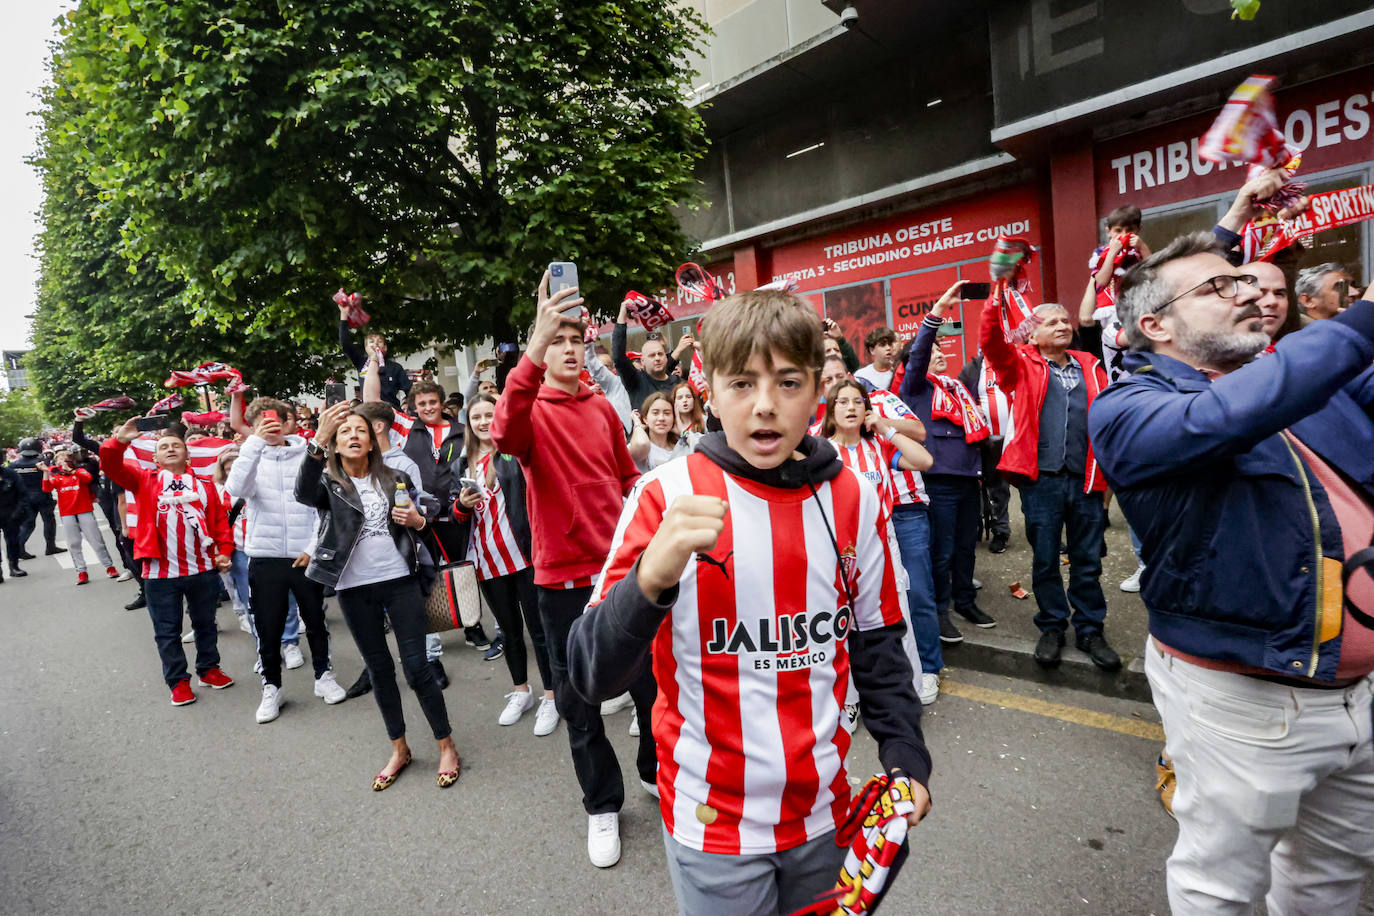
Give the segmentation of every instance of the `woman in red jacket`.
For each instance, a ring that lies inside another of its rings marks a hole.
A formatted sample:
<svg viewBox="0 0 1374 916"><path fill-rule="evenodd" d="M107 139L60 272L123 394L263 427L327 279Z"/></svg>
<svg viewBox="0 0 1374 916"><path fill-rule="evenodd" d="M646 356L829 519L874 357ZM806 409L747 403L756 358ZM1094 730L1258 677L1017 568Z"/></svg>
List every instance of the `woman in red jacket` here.
<svg viewBox="0 0 1374 916"><path fill-rule="evenodd" d="M92 475L82 467L73 469L70 452L63 450L54 455L55 466L40 465L43 471L43 492L55 493L66 541L77 572L77 585L89 583L82 546L83 539L91 544L110 578L118 578L119 572L113 565L93 514L93 501L91 489Z"/></svg>

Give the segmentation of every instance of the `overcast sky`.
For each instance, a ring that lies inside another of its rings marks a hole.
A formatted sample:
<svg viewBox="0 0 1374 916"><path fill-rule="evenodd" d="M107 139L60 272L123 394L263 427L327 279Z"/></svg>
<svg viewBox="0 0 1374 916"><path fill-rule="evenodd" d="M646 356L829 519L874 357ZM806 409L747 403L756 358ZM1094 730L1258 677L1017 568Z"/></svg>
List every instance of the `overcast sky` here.
<svg viewBox="0 0 1374 916"><path fill-rule="evenodd" d="M41 199L38 176L24 160L36 150L37 119L30 115L38 106L36 93L45 80L50 41L55 37L54 18L73 5L73 0L28 0L7 4L4 26L0 30L0 221L0 275L6 287L0 295L0 349L27 349L30 345L28 315L34 310L37 263L34 250L35 218Z"/></svg>

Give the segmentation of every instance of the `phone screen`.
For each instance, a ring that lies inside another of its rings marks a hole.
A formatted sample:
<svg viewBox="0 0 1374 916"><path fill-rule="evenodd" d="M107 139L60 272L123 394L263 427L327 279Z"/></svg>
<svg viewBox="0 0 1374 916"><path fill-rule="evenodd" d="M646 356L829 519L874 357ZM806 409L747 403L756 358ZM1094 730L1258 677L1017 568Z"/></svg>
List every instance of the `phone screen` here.
<svg viewBox="0 0 1374 916"><path fill-rule="evenodd" d="M972 300L987 299L991 291L991 284L986 282L967 282L960 288L960 298L963 300Z"/></svg>
<svg viewBox="0 0 1374 916"><path fill-rule="evenodd" d="M136 419L135 423L136 429L142 432L154 432L168 427L169 421L167 415L153 415L155 416L140 417Z"/></svg>

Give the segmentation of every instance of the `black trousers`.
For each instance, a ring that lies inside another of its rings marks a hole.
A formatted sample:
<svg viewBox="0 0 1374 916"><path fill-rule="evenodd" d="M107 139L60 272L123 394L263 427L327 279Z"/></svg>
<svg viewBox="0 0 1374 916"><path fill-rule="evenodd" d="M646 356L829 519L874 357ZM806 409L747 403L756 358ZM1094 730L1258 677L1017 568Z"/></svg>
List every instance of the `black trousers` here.
<svg viewBox="0 0 1374 916"><path fill-rule="evenodd" d="M288 613L290 595L294 595L307 635L315 679L330 669L329 636L323 609L323 586L307 578L304 567L293 567L294 558L249 558L248 572L252 613L259 644L258 649L265 682L281 688L281 642Z"/></svg>
<svg viewBox="0 0 1374 916"><path fill-rule="evenodd" d="M122 528L117 510L116 497L107 487L101 486L98 492L97 501L108 523L117 543L122 533Z"/></svg>
<svg viewBox="0 0 1374 916"><path fill-rule="evenodd" d="M1010 493L1010 484L997 468L1002 454L1004 442L1001 437L991 437L982 443L982 506L981 525L983 534L990 537L1000 536L1005 539L1010 537L1009 511Z"/></svg>
<svg viewBox="0 0 1374 916"><path fill-rule="evenodd" d="M11 570L17 568L22 550L19 534L24 514L23 508L16 508L14 512L0 520L0 530L3 534L4 547Z"/></svg>
<svg viewBox="0 0 1374 916"><path fill-rule="evenodd" d="M373 693L385 723L389 738L395 740L406 735L399 690L395 678L395 665L385 640L384 620L389 617L406 678L415 693L437 741L452 735L444 697L425 656L426 621L422 596L416 576L408 576L336 591L342 613L368 670L373 687Z"/></svg>
<svg viewBox="0 0 1374 916"><path fill-rule="evenodd" d="M140 588L140 592L143 592L144 581L142 575L142 562L134 558L134 544L133 539L125 534L121 534L116 540L125 567L132 573Z"/></svg>
<svg viewBox="0 0 1374 916"><path fill-rule="evenodd" d="M20 526L18 537L21 552L25 551L27 542L36 527L38 516L42 518L45 547L49 549L55 547L56 522L55 517L55 504L51 498L46 498L42 501L26 503L25 514Z"/></svg>
<svg viewBox="0 0 1374 916"><path fill-rule="evenodd" d="M567 681L567 641L572 622L583 613L592 592L591 587L564 590L538 587L538 603L551 665L556 706L567 727L574 770L583 793L584 808L588 814L618 812L624 803L624 788L620 765L605 731L598 705L587 703ZM641 780L656 783L656 750L651 728L652 708L657 689L650 668L630 691L639 716L640 732L637 767Z"/></svg>
<svg viewBox="0 0 1374 916"><path fill-rule="evenodd" d="M532 567L518 572L480 582L484 597L504 635L505 645L504 657L514 686L528 682L528 656L522 632L522 623L528 630L544 690L553 690L553 679L543 626L540 620L537 595Z"/></svg>

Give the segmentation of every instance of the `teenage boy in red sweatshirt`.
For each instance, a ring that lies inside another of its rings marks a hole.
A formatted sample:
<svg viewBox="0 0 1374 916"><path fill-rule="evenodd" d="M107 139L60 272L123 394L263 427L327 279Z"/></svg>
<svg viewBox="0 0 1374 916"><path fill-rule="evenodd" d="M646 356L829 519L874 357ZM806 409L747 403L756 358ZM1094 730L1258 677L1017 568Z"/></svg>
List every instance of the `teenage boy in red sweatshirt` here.
<svg viewBox="0 0 1374 916"><path fill-rule="evenodd" d="M133 556L143 565L144 592L172 704L180 706L195 702L188 675L186 656L181 643L183 600L195 634L197 684L220 690L235 683L220 669L215 614L220 587L219 573L229 571L234 542L223 505L210 484L192 473L186 443L178 436L162 435L153 448L154 469L139 469L124 462L129 444L140 435L132 419L100 447L100 469L130 496L128 526L135 531Z"/></svg>
<svg viewBox="0 0 1374 916"><path fill-rule="evenodd" d="M504 392L497 405L491 432L497 451L517 457L525 473L539 611L549 653L557 709L567 725L572 758L588 816L588 856L599 868L614 865L620 858L618 814L625 798L620 765L604 730L599 709L568 688L566 649L569 628L584 610L610 546L623 501L639 476L629 452L621 422L610 402L579 382L584 360L584 322L575 287L549 297L547 272L540 284L537 313L527 351L507 377ZM649 720L655 690L646 676L628 685L642 723ZM643 728L637 765L646 788L655 780L653 737Z"/></svg>
<svg viewBox="0 0 1374 916"><path fill-rule="evenodd" d="M813 308L795 295L755 290L731 297L709 311L703 326L703 358L722 431L704 436L694 454L661 466L641 479L625 508L593 604L571 630L568 651L570 685L590 701L615 696L649 663L660 688L652 723L658 750L658 785L670 876L683 913L793 913L835 885L845 853L833 840L850 804L844 702L851 677L885 771L910 778L916 824L928 810L931 761L923 739L912 669L902 645L905 627L884 513L877 493L823 441L805 434L820 395L823 331Z"/></svg>

